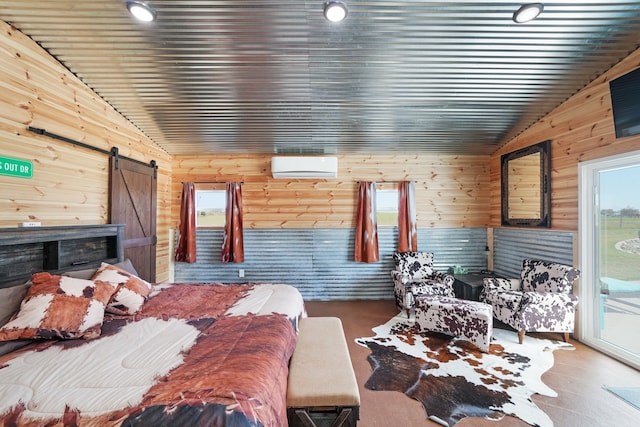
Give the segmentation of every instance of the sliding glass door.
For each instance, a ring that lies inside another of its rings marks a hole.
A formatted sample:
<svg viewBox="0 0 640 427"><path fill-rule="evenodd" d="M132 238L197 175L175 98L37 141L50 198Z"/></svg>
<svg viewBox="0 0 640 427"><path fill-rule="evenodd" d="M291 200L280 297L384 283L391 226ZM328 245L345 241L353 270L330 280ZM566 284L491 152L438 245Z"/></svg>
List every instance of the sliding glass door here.
<svg viewBox="0 0 640 427"><path fill-rule="evenodd" d="M640 369L640 151L623 155L581 163L579 167L580 179L580 263L583 274L580 281L579 334L581 341Z"/></svg>

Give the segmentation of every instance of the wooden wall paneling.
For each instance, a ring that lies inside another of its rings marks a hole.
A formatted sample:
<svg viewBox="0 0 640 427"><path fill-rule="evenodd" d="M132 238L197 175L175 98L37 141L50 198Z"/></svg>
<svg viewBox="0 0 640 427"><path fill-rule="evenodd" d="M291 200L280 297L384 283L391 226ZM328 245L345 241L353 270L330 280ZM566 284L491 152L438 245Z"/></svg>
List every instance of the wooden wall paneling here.
<svg viewBox="0 0 640 427"><path fill-rule="evenodd" d="M352 227L354 223L357 182L367 180L377 181L382 186L394 186L399 180L415 180L418 226L431 227L469 227L486 226L489 221L489 169L487 165L488 156L344 155L338 157L338 178L329 180L317 179L291 180L271 178L270 168L271 155L221 156L175 156L172 168L174 183L172 187L172 220L174 228L178 226L181 191L181 181L205 182L226 181L226 174L243 181L244 213L244 225L248 228L337 228Z"/></svg>
<svg viewBox="0 0 640 427"><path fill-rule="evenodd" d="M57 145L48 138L34 137L26 141L23 136L21 143L11 146L11 151L3 150L3 154L31 160L33 164L33 178L29 179L10 177L2 177L3 184L1 192L6 203L5 218L15 214L13 222L2 224L8 227L17 225L23 221L38 221L45 225L68 225L69 218L74 223L83 224L102 223L106 222L107 190L108 182L104 182L107 175L108 157L102 154L67 144Z"/></svg>
<svg viewBox="0 0 640 427"><path fill-rule="evenodd" d="M27 82L18 86L27 88L24 93L29 94L32 113L36 118L27 124L108 150L114 145L118 146L122 155L136 158L135 154L149 153L148 148L165 155L156 156L159 164L170 157L153 145L144 135L61 65L50 58L46 52L38 47L32 50L21 50L19 56L14 55L14 62L22 64L23 72L19 77ZM108 134L113 134L113 141L108 141ZM140 149L127 152L137 145ZM19 37L21 33L15 32L15 37Z"/></svg>
<svg viewBox="0 0 640 427"><path fill-rule="evenodd" d="M609 86L609 81L626 73L640 66L640 50L636 50L625 59L581 90L524 132L506 144L491 157L491 194L492 198L490 220L493 227L500 227L500 204L495 201L500 192L500 155L548 139L552 140L551 151L551 164L552 168L551 183L551 229L577 231L578 227L578 162L634 151L640 149L640 135L623 138L615 138Z"/></svg>
<svg viewBox="0 0 640 427"><path fill-rule="evenodd" d="M171 217L171 201L170 199L172 182L169 170L163 168L158 170L157 185L157 210L156 227L158 239L156 247L156 277L158 281L169 281L171 277L170 271L173 258L173 254L170 250L171 244L172 225L170 221Z"/></svg>
<svg viewBox="0 0 640 427"><path fill-rule="evenodd" d="M27 127L32 126L106 150L117 145L121 155L145 162L155 159L158 164L158 236L168 236L171 210L171 157L130 123L75 76L32 40L6 23L0 21L0 155L29 160L34 164L34 176L30 179L0 176L0 227L15 227L22 221L40 221L44 225L104 224L107 220L108 156L28 131ZM159 239L157 250L157 278L165 281L168 277L169 239Z"/></svg>
<svg viewBox="0 0 640 427"><path fill-rule="evenodd" d="M2 86L0 92L0 104L3 108L0 111L0 118L2 118L3 125L8 127L10 117L12 122L27 123L32 120L32 115L29 109L29 104L25 102L23 95L13 91L5 86Z"/></svg>

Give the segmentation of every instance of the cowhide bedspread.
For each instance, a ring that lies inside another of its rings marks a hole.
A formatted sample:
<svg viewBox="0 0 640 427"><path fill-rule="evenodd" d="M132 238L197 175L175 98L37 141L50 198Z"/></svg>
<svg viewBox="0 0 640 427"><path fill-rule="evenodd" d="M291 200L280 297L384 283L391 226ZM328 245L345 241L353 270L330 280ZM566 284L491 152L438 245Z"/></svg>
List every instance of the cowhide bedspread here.
<svg viewBox="0 0 640 427"><path fill-rule="evenodd" d="M286 426L286 388L289 359L295 346L297 318L305 313L301 295L292 286L273 284L249 285L177 284L159 286L138 315L131 317L112 317L105 320L101 337L93 340L67 340L39 342L0 357L0 425L92 426L119 425Z"/></svg>

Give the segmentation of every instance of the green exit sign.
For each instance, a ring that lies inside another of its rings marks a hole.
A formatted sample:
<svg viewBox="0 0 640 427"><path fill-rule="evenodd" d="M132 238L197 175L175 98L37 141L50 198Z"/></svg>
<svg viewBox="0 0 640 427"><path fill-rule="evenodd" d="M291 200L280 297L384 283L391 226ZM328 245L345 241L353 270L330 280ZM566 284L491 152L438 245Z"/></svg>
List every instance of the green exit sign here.
<svg viewBox="0 0 640 427"><path fill-rule="evenodd" d="M25 178L31 178L33 175L33 165L30 161L5 157L0 156L0 175L4 175Z"/></svg>

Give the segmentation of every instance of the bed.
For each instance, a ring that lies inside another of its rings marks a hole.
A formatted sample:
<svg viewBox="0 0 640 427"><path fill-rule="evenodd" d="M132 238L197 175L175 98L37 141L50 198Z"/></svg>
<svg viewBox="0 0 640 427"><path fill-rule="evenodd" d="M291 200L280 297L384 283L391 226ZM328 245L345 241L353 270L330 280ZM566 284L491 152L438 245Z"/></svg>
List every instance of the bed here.
<svg viewBox="0 0 640 427"><path fill-rule="evenodd" d="M122 256L116 240L105 239L106 247L115 246L114 251L87 262L66 262L30 275L32 284L15 283L15 264L7 261L9 242L0 231L0 251L4 250L0 270L11 273L13 283L0 289L0 294L19 294L3 300L19 300L21 306L0 329L1 346L17 344L18 348L1 350L0 361L0 425L62 425L243 426L286 426L286 391L289 359L296 344L298 319L305 315L304 302L296 288L285 284L216 284L210 283L150 284L136 276ZM27 288L22 297L20 287Z"/></svg>

